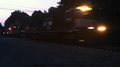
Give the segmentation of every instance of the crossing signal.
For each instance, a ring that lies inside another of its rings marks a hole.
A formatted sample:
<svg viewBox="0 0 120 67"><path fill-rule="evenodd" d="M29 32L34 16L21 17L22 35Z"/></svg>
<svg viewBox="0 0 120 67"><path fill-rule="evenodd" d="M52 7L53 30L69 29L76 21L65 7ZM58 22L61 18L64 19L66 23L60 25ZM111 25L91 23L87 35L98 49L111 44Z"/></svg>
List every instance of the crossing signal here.
<svg viewBox="0 0 120 67"><path fill-rule="evenodd" d="M12 29L13 28L9 27L8 30L11 31Z"/></svg>

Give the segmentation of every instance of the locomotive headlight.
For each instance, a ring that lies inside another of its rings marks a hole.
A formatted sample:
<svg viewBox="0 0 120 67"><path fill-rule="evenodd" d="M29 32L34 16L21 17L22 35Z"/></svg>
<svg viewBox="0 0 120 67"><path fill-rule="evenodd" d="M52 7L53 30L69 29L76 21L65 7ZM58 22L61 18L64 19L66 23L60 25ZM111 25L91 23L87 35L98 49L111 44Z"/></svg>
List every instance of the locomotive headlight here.
<svg viewBox="0 0 120 67"><path fill-rule="evenodd" d="M93 9L87 6L78 6L80 7L76 7L76 9L80 9L82 11L89 11Z"/></svg>
<svg viewBox="0 0 120 67"><path fill-rule="evenodd" d="M99 26L98 29L98 31L105 31L106 29L106 27L104 26Z"/></svg>
<svg viewBox="0 0 120 67"><path fill-rule="evenodd" d="M92 27L87 27L87 29L95 29L95 27L91 26Z"/></svg>

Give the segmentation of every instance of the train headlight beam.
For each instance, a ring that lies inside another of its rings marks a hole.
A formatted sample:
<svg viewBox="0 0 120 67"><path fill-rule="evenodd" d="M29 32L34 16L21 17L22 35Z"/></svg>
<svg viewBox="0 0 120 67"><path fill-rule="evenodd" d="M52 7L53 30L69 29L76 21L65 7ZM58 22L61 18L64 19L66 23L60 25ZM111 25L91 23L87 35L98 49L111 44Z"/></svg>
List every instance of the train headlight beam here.
<svg viewBox="0 0 120 67"><path fill-rule="evenodd" d="M99 28L98 26L98 31L105 31L106 29L106 27L104 26L100 26Z"/></svg>

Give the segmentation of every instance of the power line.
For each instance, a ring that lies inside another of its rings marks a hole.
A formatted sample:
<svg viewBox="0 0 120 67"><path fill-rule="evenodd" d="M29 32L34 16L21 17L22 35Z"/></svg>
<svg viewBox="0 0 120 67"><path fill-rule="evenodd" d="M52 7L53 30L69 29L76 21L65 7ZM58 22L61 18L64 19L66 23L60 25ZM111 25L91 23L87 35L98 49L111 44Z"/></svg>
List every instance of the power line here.
<svg viewBox="0 0 120 67"><path fill-rule="evenodd" d="M32 7L20 6L16 5L6 4L0 3L1 4L9 6L19 7L26 8L37 9L42 9L40 8L36 8Z"/></svg>
<svg viewBox="0 0 120 67"><path fill-rule="evenodd" d="M18 10L20 9L15 9L5 8L1 8L0 6L0 9L7 10ZM31 12L35 12L33 11L22 10L20 11Z"/></svg>

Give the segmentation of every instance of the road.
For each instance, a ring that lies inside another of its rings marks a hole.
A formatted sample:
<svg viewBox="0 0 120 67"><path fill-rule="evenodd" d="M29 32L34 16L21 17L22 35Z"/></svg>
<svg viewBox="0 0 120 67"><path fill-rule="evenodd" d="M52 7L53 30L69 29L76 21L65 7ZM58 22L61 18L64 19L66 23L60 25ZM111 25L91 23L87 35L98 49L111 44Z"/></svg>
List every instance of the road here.
<svg viewBox="0 0 120 67"><path fill-rule="evenodd" d="M18 39L10 37L1 37L0 40L0 67L120 67L120 52L114 52L106 50L98 49L87 48L83 47L71 46L62 44L52 43L37 41L35 41L23 38L18 38Z"/></svg>

